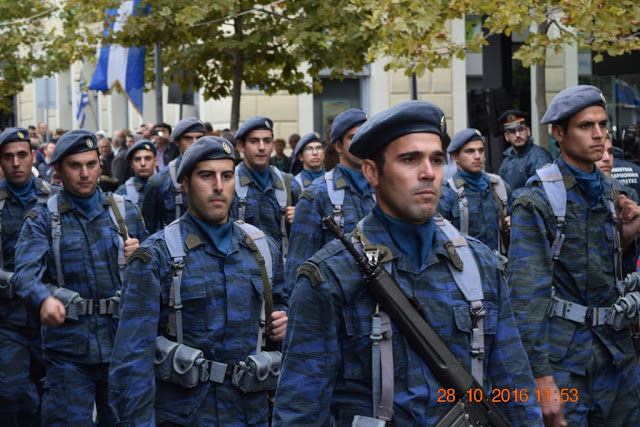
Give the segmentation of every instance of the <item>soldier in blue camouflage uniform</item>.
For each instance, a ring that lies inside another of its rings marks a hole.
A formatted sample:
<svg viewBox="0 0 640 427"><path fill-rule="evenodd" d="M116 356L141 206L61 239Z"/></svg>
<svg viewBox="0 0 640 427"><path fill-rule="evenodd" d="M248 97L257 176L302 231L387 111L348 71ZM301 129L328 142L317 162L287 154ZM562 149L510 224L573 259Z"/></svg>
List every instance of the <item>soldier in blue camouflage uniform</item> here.
<svg viewBox="0 0 640 427"><path fill-rule="evenodd" d="M457 165L457 171L448 182L444 182L438 207L438 213L448 220L462 232L478 239L494 250L506 255L506 250L508 246L509 218L508 207L512 204L510 187L498 175L491 175L483 172L485 156L483 139L481 133L475 129L467 129L457 133L453 138L447 150L452 156ZM464 206L460 204L461 198L459 193L465 194L462 198Z"/></svg>
<svg viewBox="0 0 640 427"><path fill-rule="evenodd" d="M413 296L425 314L426 319L445 340L467 370L471 366L470 345L472 323L469 304L459 291L448 264L460 264L451 242L434 218L443 174L442 136L446 131L444 114L438 107L423 101L410 101L398 105L375 116L360 128L349 148L350 153L363 159L362 171L376 191L377 203L372 212L361 221L352 237L359 236L364 245L386 250L385 266L406 294ZM290 321L283 345L284 360L274 406L273 426L328 426L333 418L337 426L350 426L355 415L372 416L372 316L376 311L376 305L352 256L340 241L334 239L300 268L289 311ZM485 325L484 392L487 397L491 388L526 389L532 392L534 384L510 306L507 291L493 254L485 245L472 238L467 238L481 274L486 312ZM422 359L409 345L403 333L392 323L393 369L393 425L410 426L431 426L451 406L437 401L444 390ZM528 426L541 424L540 408L532 398L525 402L511 400L501 407L512 422Z"/></svg>
<svg viewBox="0 0 640 427"><path fill-rule="evenodd" d="M302 137L298 143L292 157L297 158L303 163L303 170L294 177L302 190L306 189L317 178L325 175L324 162L325 153L324 148L324 143L320 136L317 132L310 132Z"/></svg>
<svg viewBox="0 0 640 427"><path fill-rule="evenodd" d="M331 140L339 154L340 162L330 173L332 179L328 181L321 178L302 193L296 208L296 216L291 227L290 244L285 270L285 280L287 289L292 290L296 279L296 270L324 245L332 241L334 237L321 220L328 215L333 214L346 232L352 232L358 221L370 212L375 203L375 192L364 177L361 170L362 160L347 152L352 139L362 124L369 118L364 111L357 109L349 109L337 116L332 124ZM331 185L334 192L343 194L343 199L337 215L334 211L336 207L332 200L326 185Z"/></svg>
<svg viewBox="0 0 640 427"><path fill-rule="evenodd" d="M264 287L258 262L240 227L227 219L234 190L234 152L231 144L222 138L207 136L200 139L185 152L179 172L180 180L189 199L189 210L180 219L180 245L186 252L181 282L183 344L202 350L206 359L232 366L256 351L261 308L264 301ZM167 330L170 313L169 304L174 272L165 229L155 234L137 249L129 260L124 282L124 301L110 369L110 402L122 425L151 426L165 422L183 425L267 426L269 413L266 392L243 393L231 385L228 374L222 383L206 381L189 389L154 377L154 353L157 336L162 335L176 341ZM281 257L274 243L267 238L272 260L274 313L267 322L267 332L273 341L281 341L286 330L286 301L283 294L283 269Z"/></svg>
<svg viewBox="0 0 640 427"><path fill-rule="evenodd" d="M44 377L44 371L41 355L41 348L38 318L28 314L24 303L15 294L15 289L4 282L0 291L0 362L0 417L6 425L29 425L37 419L40 400L38 382ZM1 239L0 269L7 273L13 272L15 262L14 255L15 247L25 214L40 201L46 201L51 193L51 186L31 174L35 153L31 148L28 129L14 127L7 129L0 134L0 165L5 178L0 183L0 203Z"/></svg>
<svg viewBox="0 0 640 427"><path fill-rule="evenodd" d="M150 178L142 209L143 217L145 218L147 230L151 233L161 230L164 226L169 224L187 210L187 200L182 193L178 182L173 180L171 175L176 176L184 151L196 140L205 134L204 123L193 116L182 120L176 125L171 136L172 142L179 148L180 156L173 160L161 171ZM183 204L176 206L177 199ZM180 213L176 214L177 209Z"/></svg>
<svg viewBox="0 0 640 427"><path fill-rule="evenodd" d="M157 162L157 150L154 143L149 140L140 140L133 145L127 152L126 159L133 170L134 176L129 179L114 192L117 194L127 196L132 202L142 209L144 200L151 176L153 176Z"/></svg>
<svg viewBox="0 0 640 427"><path fill-rule="evenodd" d="M518 190L524 186L529 177L535 175L535 170L553 161L550 153L544 148L534 144L530 128L527 123L527 116L525 112L514 110L508 110L503 113L498 120L501 122L505 130L504 137L512 146L503 152L504 157L498 173L511 187L514 192L514 197L517 196Z"/></svg>
<svg viewBox="0 0 640 427"><path fill-rule="evenodd" d="M560 218L556 216L540 178L532 179L514 203L509 254L508 281L512 303L522 338L537 385L550 399L541 401L546 425L560 425L566 419L569 425L637 425L640 418L640 371L628 327L618 330L607 323L611 317L607 313L620 296L618 280L633 271L637 254L635 239L640 233L640 208L623 195L618 196L616 186L611 178L600 173L593 165L603 154L607 120L604 97L598 88L591 86L577 86L563 90L554 98L542 120L543 124L552 124L552 131L561 148L561 158L555 162L562 176L560 187L566 191L566 211L562 228ZM563 404L561 396L572 399ZM617 249L625 254L616 257ZM615 243L621 237L622 245Z"/></svg>
<svg viewBox="0 0 640 427"><path fill-rule="evenodd" d="M42 425L92 425L95 400L99 423L111 424L114 420L107 403L107 374L117 322L106 310L110 306L115 311L113 298L121 288L120 265L124 266L125 260L148 235L138 208L129 201L123 201L124 215L118 206L109 210L111 197L96 187L100 169L96 138L93 133L83 130L74 130L64 134L57 143L51 159L65 188L46 204L38 204L28 212L16 246L16 272L14 277L18 295L25 300L29 308L39 313L42 325L42 347L46 373L42 403ZM52 295L64 293L63 289L46 287L52 283L80 294L66 305ZM123 223L121 227L115 225L111 213ZM55 228L57 237L53 237L54 221L61 226ZM54 255L59 246L59 258Z"/></svg>
<svg viewBox="0 0 640 427"><path fill-rule="evenodd" d="M288 230L294 218L295 206L301 191L298 184L292 175L278 170L275 166L270 166L269 161L273 148L273 121L265 116L256 116L249 119L242 124L236 133L237 149L243 153L244 161L236 166L236 189L229 215L234 219L240 219L259 228L276 242L279 248L286 256L286 248L288 240ZM246 196L242 202L237 190L246 191ZM278 198L284 195L286 207L280 205ZM287 229L283 230L286 225Z"/></svg>

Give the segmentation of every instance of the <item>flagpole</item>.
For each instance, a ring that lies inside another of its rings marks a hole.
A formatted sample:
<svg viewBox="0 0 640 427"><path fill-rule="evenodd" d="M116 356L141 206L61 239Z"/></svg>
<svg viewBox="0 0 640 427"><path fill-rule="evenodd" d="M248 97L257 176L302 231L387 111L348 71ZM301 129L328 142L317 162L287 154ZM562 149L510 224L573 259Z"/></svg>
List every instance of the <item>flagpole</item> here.
<svg viewBox="0 0 640 427"><path fill-rule="evenodd" d="M156 105L156 123L160 123L164 122L163 117L163 99L162 86L163 82L162 75L162 65L161 46L160 42L155 42L155 83Z"/></svg>

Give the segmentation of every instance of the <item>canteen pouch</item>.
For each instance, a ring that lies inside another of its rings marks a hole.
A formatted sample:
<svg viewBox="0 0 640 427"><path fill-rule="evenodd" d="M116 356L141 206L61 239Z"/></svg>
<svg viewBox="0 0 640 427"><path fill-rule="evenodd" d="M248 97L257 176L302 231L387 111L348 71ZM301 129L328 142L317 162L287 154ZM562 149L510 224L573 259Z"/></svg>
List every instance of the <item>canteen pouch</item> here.
<svg viewBox="0 0 640 427"><path fill-rule="evenodd" d="M14 273L5 271L0 268L0 299L12 299L15 295L15 288L13 278Z"/></svg>
<svg viewBox="0 0 640 427"><path fill-rule="evenodd" d="M87 303L77 292L51 284L46 284L46 288L51 292L52 296L59 300L65 308L65 318L78 321L80 314L78 310L80 308L81 312L86 312L86 307L79 307L77 306Z"/></svg>
<svg viewBox="0 0 640 427"><path fill-rule="evenodd" d="M154 369L156 378L166 381L170 381L173 368L173 358L179 344L170 340L163 336L158 336L156 340L156 346L154 358Z"/></svg>
<svg viewBox="0 0 640 427"><path fill-rule="evenodd" d="M353 420L352 427L386 427L386 422L382 420L375 418L360 415L356 415Z"/></svg>
<svg viewBox="0 0 640 427"><path fill-rule="evenodd" d="M248 356L244 362L239 362L234 369L232 380L232 384L245 393L254 392L270 391L275 390L280 373L281 355L281 351L268 351Z"/></svg>

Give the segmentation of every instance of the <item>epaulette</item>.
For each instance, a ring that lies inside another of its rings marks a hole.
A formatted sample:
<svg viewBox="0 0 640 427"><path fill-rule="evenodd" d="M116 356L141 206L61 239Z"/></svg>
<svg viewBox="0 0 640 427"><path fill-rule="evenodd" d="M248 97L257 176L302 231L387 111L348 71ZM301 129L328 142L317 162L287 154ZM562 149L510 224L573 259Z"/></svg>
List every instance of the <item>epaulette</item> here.
<svg viewBox="0 0 640 427"><path fill-rule="evenodd" d="M296 279L302 276L306 276L310 280L312 287L317 286L325 281L324 277L318 268L316 264L309 262L305 262L297 269L296 274Z"/></svg>
<svg viewBox="0 0 640 427"><path fill-rule="evenodd" d="M127 261L128 264L132 262L133 260L138 259L139 259L145 264L149 263L149 262L152 258L151 254L148 250L144 248L138 247L129 257Z"/></svg>
<svg viewBox="0 0 640 427"><path fill-rule="evenodd" d="M305 190L300 194L299 199L304 198L310 201L314 201L314 197L312 193L306 190Z"/></svg>
<svg viewBox="0 0 640 427"><path fill-rule="evenodd" d="M36 219L38 216L37 212L34 211L36 210L31 210L25 215L25 219L26 218Z"/></svg>
<svg viewBox="0 0 640 427"><path fill-rule="evenodd" d="M520 196L514 201L513 206L514 209L517 205L523 205L521 206L527 207L530 203L531 205L531 198L528 196Z"/></svg>

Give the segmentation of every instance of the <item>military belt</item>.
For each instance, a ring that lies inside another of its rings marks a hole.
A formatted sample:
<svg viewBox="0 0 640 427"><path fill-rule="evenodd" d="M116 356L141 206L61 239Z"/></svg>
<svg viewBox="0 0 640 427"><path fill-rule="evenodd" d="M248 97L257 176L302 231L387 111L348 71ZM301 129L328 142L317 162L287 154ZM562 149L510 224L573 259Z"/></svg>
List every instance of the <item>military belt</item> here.
<svg viewBox="0 0 640 427"><path fill-rule="evenodd" d="M599 326L609 324L609 320L612 312L612 307L587 307L579 304L564 300L554 296L551 302L548 312L549 317L558 317L581 324L588 324L591 326Z"/></svg>
<svg viewBox="0 0 640 427"><path fill-rule="evenodd" d="M67 315L71 318L77 318L78 316L89 315L96 313L103 315L113 315L117 316L119 312L119 298L112 297L97 300L91 299L82 299L78 301L75 301L67 306Z"/></svg>
<svg viewBox="0 0 640 427"><path fill-rule="evenodd" d="M225 379L231 380L236 364L228 364L207 360L201 367L201 373L200 378L202 382L211 381L217 383L224 383Z"/></svg>

